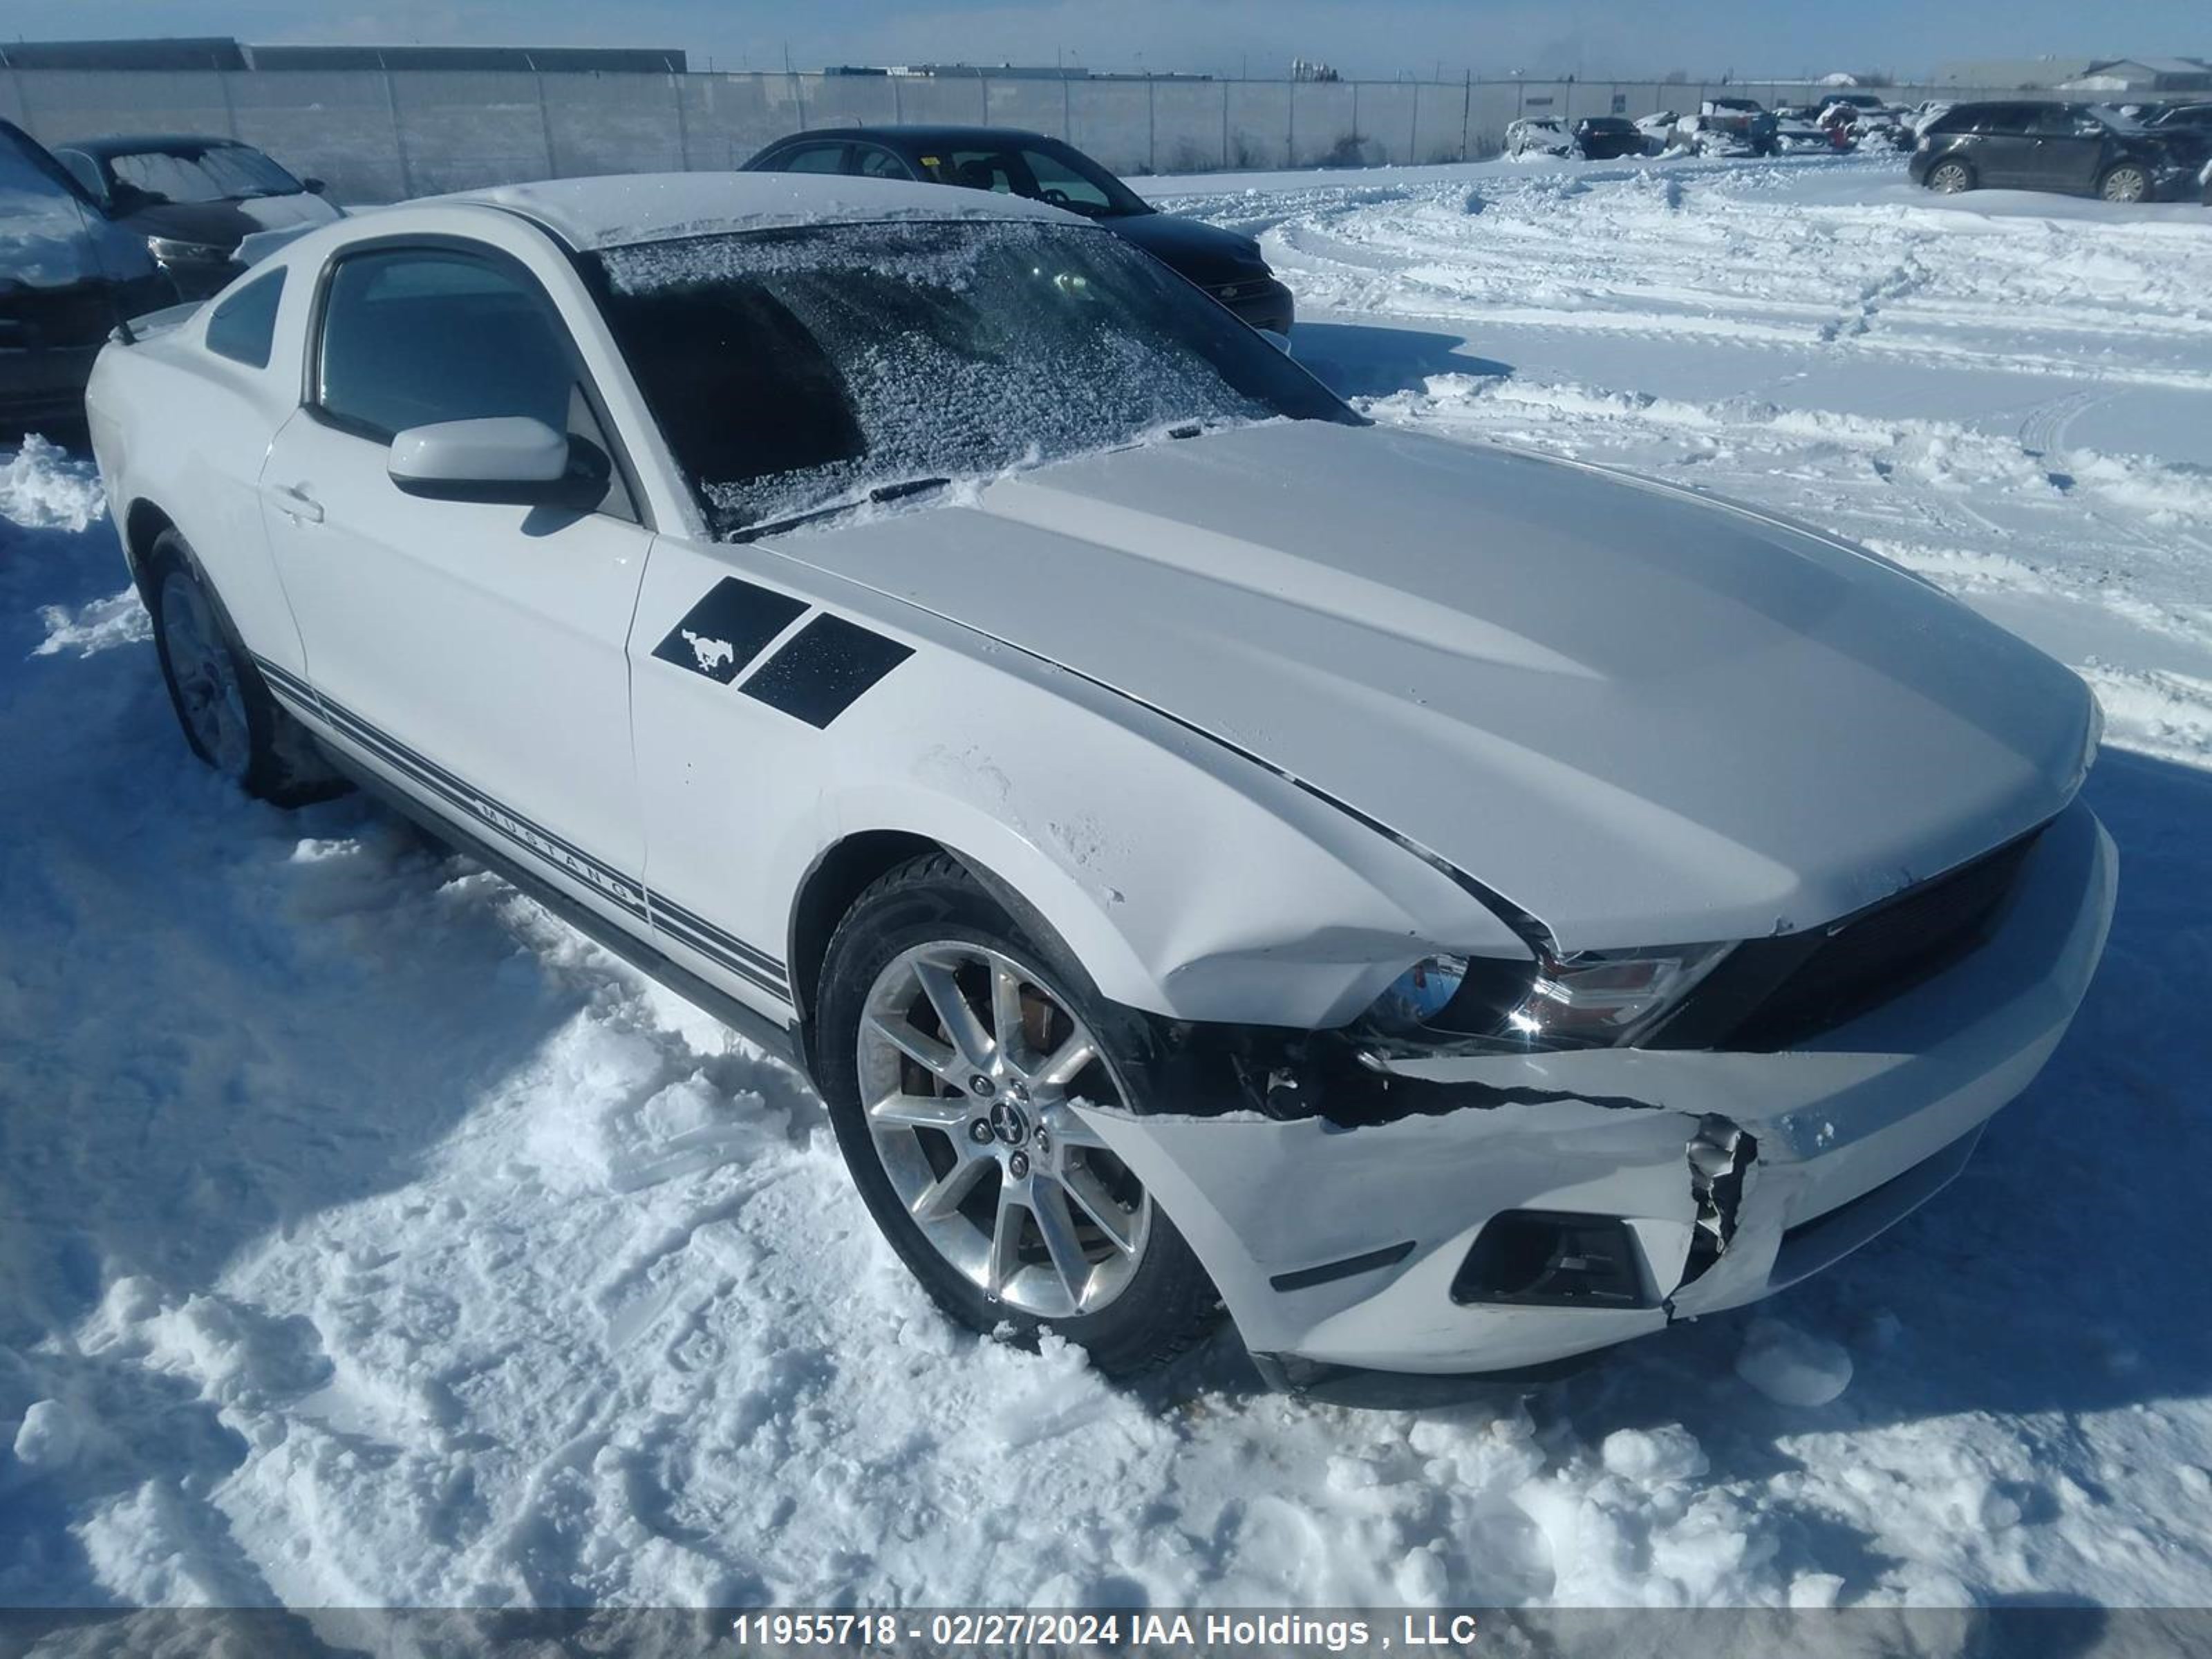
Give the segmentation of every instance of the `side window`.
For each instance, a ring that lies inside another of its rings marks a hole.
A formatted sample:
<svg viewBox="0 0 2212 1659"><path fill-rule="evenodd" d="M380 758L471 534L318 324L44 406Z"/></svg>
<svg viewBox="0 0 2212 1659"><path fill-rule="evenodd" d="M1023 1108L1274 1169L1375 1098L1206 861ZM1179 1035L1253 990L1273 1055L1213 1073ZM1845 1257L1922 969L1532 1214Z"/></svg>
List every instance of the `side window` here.
<svg viewBox="0 0 2212 1659"><path fill-rule="evenodd" d="M271 357L276 317L287 273L282 265L251 283L218 304L210 315L204 340L209 351L258 369L267 368Z"/></svg>
<svg viewBox="0 0 2212 1659"><path fill-rule="evenodd" d="M905 163L891 152L872 145L855 146L856 160L855 170L860 176L910 181L915 175Z"/></svg>
<svg viewBox="0 0 2212 1659"><path fill-rule="evenodd" d="M2045 106L2037 112L2029 130L2038 136L2072 136L2081 132L2097 131L2096 123L2063 106Z"/></svg>
<svg viewBox="0 0 2212 1659"><path fill-rule="evenodd" d="M332 270L325 293L313 407L326 422L380 443L414 426L499 416L530 416L611 454L611 445L592 415L565 327L533 283L491 259L441 249L390 249L344 257ZM638 515L617 468L597 510L635 521Z"/></svg>
<svg viewBox="0 0 2212 1659"><path fill-rule="evenodd" d="M1104 210L1111 205L1103 190L1054 157L1039 150L1024 149L1020 155L1033 176L1041 193L1050 193L1075 204Z"/></svg>
<svg viewBox="0 0 2212 1659"><path fill-rule="evenodd" d="M803 145L783 150L772 158L769 170L791 173L840 173L844 170L845 143L840 142Z"/></svg>
<svg viewBox="0 0 2212 1659"><path fill-rule="evenodd" d="M939 181L957 186L1008 194L1013 191L1012 157L1005 152L969 150L952 153L939 160L936 171Z"/></svg>
<svg viewBox="0 0 2212 1659"><path fill-rule="evenodd" d="M331 422L383 442L410 427L471 418L526 415L565 430L575 379L565 336L540 295L497 264L445 251L404 249L374 252L344 258L332 273L325 298L315 405Z"/></svg>
<svg viewBox="0 0 2212 1659"><path fill-rule="evenodd" d="M1975 131L1980 133L1996 136L2020 136L2026 132L2033 112L2033 106L1993 105L1984 107L1974 121Z"/></svg>

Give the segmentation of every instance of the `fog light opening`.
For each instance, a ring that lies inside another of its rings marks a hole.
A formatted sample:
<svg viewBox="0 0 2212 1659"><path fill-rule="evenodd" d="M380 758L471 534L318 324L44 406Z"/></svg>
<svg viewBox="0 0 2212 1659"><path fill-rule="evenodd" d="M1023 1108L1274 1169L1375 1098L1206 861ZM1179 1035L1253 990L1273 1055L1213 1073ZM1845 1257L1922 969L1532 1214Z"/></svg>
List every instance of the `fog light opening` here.
<svg viewBox="0 0 2212 1659"><path fill-rule="evenodd" d="M1455 1302L1531 1306L1632 1308L1653 1306L1640 1250L1626 1223L1615 1218L1534 1211L1502 1212L1485 1225L1453 1281L1450 1292Z"/></svg>

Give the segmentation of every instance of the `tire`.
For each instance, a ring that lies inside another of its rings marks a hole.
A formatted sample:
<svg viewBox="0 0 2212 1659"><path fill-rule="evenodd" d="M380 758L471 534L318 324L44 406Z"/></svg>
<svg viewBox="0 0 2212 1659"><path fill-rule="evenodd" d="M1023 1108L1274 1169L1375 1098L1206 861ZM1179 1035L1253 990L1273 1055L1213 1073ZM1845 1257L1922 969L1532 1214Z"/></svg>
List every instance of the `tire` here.
<svg viewBox="0 0 2212 1659"><path fill-rule="evenodd" d="M2107 170L2099 182L2099 195L2105 201L2132 204L2149 200L2151 185L2149 176L2143 167L2133 162L2122 162Z"/></svg>
<svg viewBox="0 0 2212 1659"><path fill-rule="evenodd" d="M141 579L163 678L179 728L193 754L250 795L283 806L300 805L344 793L348 786L323 762L306 729L276 702L187 543L174 529L161 532L143 564Z"/></svg>
<svg viewBox="0 0 2212 1659"><path fill-rule="evenodd" d="M830 940L821 972L817 1079L848 1169L878 1228L922 1286L954 1321L980 1333L1006 1326L1025 1341L1048 1328L1085 1348L1102 1375L1127 1378L1164 1367L1206 1334L1218 1317L1218 1296L1174 1224L1068 1103L1121 1094L1127 1025L1040 919L1018 920L954 858L933 854L882 877L855 901ZM947 1043L951 1023L937 1012L949 986L973 1018L963 1043ZM1081 1067L1054 1081L1047 1056ZM979 1052L990 1054L991 1076L975 1071Z"/></svg>
<svg viewBox="0 0 2212 1659"><path fill-rule="evenodd" d="M1972 167L1966 162L1956 158L1945 158L1930 167L1925 177L1926 187L1938 193L1959 193L1975 188L1975 178Z"/></svg>

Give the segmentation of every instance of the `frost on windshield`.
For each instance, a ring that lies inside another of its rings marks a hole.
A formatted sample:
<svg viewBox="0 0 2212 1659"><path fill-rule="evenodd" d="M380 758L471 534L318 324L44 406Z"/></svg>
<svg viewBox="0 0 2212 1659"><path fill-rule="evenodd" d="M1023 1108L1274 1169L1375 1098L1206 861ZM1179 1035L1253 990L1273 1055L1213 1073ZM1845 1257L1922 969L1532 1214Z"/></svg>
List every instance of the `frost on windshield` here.
<svg viewBox="0 0 2212 1659"><path fill-rule="evenodd" d="M1333 400L1241 324L1143 255L1099 231L1027 223L863 223L651 244L602 252L611 322L716 534L732 534L922 479L971 479L1117 445L1176 423L1232 422L1340 411Z"/></svg>

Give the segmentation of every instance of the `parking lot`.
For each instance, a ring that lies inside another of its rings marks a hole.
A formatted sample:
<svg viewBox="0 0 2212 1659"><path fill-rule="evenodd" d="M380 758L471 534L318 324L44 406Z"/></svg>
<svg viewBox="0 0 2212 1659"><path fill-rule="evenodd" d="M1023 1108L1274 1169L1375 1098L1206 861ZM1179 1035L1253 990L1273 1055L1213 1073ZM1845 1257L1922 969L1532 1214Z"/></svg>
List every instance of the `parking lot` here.
<svg viewBox="0 0 2212 1659"><path fill-rule="evenodd" d="M2111 717L2090 796L2127 856L2111 957L2066 1047L1947 1195L1831 1273L1770 1304L1644 1341L1528 1405L1354 1413L1264 1394L1227 1338L1144 1392L1109 1389L1059 1345L1036 1355L954 1334L878 1243L807 1088L483 873L445 858L356 799L288 817L240 799L183 753L87 462L37 444L0 459L0 1042L14 1057L0 1139L0 1413L21 1467L0 1468L0 1600L449 1604L482 1602L1821 1603L2070 1599L2174 1606L2212 1597L2212 1550L2198 1522L2212 1485L2212 1290L2177 1265L2198 1253L2212 1039L2193 1008L2212 944L2212 214L1993 191L1939 198L1910 186L1898 156L1738 162L1477 165L1146 180L1158 201L1255 234L1300 301L1297 355L1376 420L1653 473L1859 538L2079 668Z"/></svg>

